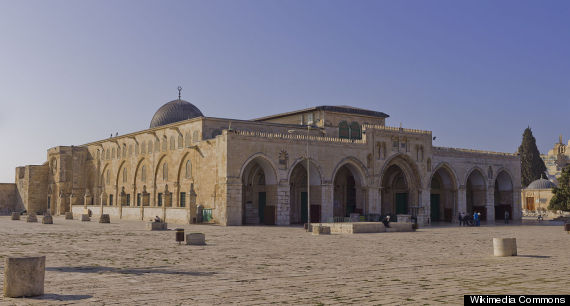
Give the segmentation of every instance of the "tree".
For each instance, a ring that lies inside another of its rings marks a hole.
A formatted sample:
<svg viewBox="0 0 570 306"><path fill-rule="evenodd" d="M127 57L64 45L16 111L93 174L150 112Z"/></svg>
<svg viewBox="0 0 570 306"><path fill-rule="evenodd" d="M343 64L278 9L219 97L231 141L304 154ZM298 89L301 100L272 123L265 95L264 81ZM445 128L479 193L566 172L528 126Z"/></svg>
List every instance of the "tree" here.
<svg viewBox="0 0 570 306"><path fill-rule="evenodd" d="M521 162L521 182L523 186L527 186L533 181L537 179L541 178L542 174L546 171L546 167L544 162L540 156L540 154L536 145L536 141L529 126L523 132L522 142L519 147L518 152L520 156Z"/></svg>
<svg viewBox="0 0 570 306"><path fill-rule="evenodd" d="M555 210L570 211L570 165L563 168L561 175L558 179L558 186L553 188L554 195L551 199L548 208L550 210Z"/></svg>

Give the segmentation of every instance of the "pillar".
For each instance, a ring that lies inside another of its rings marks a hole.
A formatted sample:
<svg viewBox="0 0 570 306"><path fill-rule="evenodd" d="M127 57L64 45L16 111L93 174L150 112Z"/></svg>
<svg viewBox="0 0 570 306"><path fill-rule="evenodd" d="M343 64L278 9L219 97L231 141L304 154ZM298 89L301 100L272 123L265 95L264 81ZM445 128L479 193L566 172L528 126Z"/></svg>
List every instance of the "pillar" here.
<svg viewBox="0 0 570 306"><path fill-rule="evenodd" d="M329 182L321 185L322 198L321 207L321 222L333 222L334 212L333 201L334 203L334 191L333 184Z"/></svg>
<svg viewBox="0 0 570 306"><path fill-rule="evenodd" d="M276 225L290 225L290 189L288 181L284 180L279 182L277 186L277 208Z"/></svg>
<svg viewBox="0 0 570 306"><path fill-rule="evenodd" d="M185 203L187 207L188 222L189 224L194 223L196 223L195 219L196 217L196 209L197 209L196 205L196 201L197 195L194 189L194 185L192 182L190 189L187 203Z"/></svg>
<svg viewBox="0 0 570 306"><path fill-rule="evenodd" d="M418 225L423 226L424 226L431 223L430 216L430 189L419 189L418 192L418 202L416 206L418 207L417 218Z"/></svg>
<svg viewBox="0 0 570 306"><path fill-rule="evenodd" d="M466 200L467 202L466 195L466 186L464 185L460 185L458 190L457 193L457 209L458 213L461 212L466 215L468 214L466 204L467 206ZM458 215L454 216L454 219L457 220L457 216Z"/></svg>
<svg viewBox="0 0 570 306"><path fill-rule="evenodd" d="M487 219L486 217L487 224L495 224L495 220L494 195L494 186L490 185L489 185L486 192L486 207Z"/></svg>
<svg viewBox="0 0 570 306"><path fill-rule="evenodd" d="M368 204L365 213L369 215L370 214L380 214L380 188L378 187L369 187L367 188L368 194Z"/></svg>

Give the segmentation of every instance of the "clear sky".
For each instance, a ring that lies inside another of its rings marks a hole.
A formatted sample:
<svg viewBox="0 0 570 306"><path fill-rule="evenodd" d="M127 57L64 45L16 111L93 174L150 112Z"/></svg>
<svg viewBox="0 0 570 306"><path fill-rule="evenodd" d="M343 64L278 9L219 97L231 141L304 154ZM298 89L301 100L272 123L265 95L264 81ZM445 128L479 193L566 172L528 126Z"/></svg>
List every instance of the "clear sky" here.
<svg viewBox="0 0 570 306"><path fill-rule="evenodd" d="M40 164L46 161L47 149L59 145L78 145L108 137L112 133L124 134L148 128L152 116L161 105L177 97L177 86L184 86L183 98L193 103L207 116L247 119L318 105L350 105L384 112L390 115L387 125L431 130L437 138L434 145L512 152L517 150L524 128L531 125L541 152L547 151L562 133L566 142L570 136L570 1L331 1L139 1L0 1L0 182L14 182L14 168L19 165Z"/></svg>

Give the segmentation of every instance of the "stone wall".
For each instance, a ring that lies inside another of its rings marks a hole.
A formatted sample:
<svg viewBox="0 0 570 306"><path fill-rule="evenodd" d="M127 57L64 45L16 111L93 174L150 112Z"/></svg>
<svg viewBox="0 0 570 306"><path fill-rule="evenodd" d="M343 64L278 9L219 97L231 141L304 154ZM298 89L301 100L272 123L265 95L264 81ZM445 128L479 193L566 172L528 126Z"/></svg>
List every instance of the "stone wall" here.
<svg viewBox="0 0 570 306"><path fill-rule="evenodd" d="M46 163L45 165L31 165L16 168L17 201L17 205L31 212L45 212L47 209L47 197L48 183L47 185L48 177L49 167Z"/></svg>
<svg viewBox="0 0 570 306"><path fill-rule="evenodd" d="M8 215L12 212L22 210L25 208L22 206L18 206L17 197L17 188L16 184L8 183L0 183L0 215Z"/></svg>

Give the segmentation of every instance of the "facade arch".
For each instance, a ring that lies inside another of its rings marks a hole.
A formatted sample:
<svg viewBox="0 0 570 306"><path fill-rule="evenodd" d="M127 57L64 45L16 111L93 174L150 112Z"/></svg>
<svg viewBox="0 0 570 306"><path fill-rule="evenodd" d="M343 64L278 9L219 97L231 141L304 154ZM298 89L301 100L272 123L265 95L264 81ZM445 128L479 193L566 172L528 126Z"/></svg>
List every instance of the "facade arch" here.
<svg viewBox="0 0 570 306"><path fill-rule="evenodd" d="M488 187L486 172L478 166L474 166L466 174L464 183L466 195L466 212L468 216L472 216L475 212L481 214L480 220L487 220L489 213L486 206L487 200L487 191Z"/></svg>
<svg viewBox="0 0 570 306"><path fill-rule="evenodd" d="M453 222L455 217L458 213L458 186L457 177L451 166L443 161L435 168L430 177L428 185L428 189L430 192L430 218L431 222Z"/></svg>
<svg viewBox="0 0 570 306"><path fill-rule="evenodd" d="M289 184L289 201L287 209L289 212L289 224L307 223L308 217L309 203L311 212L311 222L320 222L321 217L322 189L322 177L319 164L314 160L309 160L309 178L307 177L307 158L301 157L294 161L291 166L287 177ZM306 184L309 179L309 186Z"/></svg>
<svg viewBox="0 0 570 306"><path fill-rule="evenodd" d="M333 204L332 211L334 219L339 221L349 217L354 213L361 214L366 214L367 200L366 190L367 182L367 174L366 169L363 163L352 155L341 160L334 168L331 181L333 184Z"/></svg>
<svg viewBox="0 0 570 306"><path fill-rule="evenodd" d="M277 177L275 168L273 162L262 153L255 153L245 161L240 170L240 179L242 183L242 224L275 224L277 217Z"/></svg>
<svg viewBox="0 0 570 306"><path fill-rule="evenodd" d="M408 214L416 216L419 214L420 192L422 185L422 179L416 163L408 156L402 153L396 153L387 159L381 170L381 214L386 215L391 215L393 219L398 214Z"/></svg>

